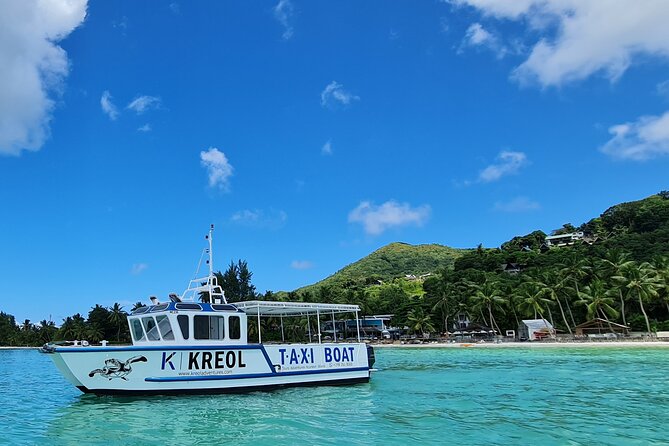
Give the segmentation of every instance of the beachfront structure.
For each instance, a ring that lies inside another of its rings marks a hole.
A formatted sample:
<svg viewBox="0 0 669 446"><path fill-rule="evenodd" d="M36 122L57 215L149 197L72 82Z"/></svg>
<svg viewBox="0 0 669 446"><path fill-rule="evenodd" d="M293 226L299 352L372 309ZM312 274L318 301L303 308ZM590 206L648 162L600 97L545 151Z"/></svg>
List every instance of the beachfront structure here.
<svg viewBox="0 0 669 446"><path fill-rule="evenodd" d="M618 335L624 336L629 334L629 327L624 325L602 319L603 318L596 318L579 325L574 328L574 332L576 336L581 336L596 337L600 335L610 334L614 333Z"/></svg>
<svg viewBox="0 0 669 446"><path fill-rule="evenodd" d="M518 328L518 335L519 339L532 341L541 340L547 337L555 337L556 332L551 323L544 319L533 319L529 320L522 320Z"/></svg>
<svg viewBox="0 0 669 446"><path fill-rule="evenodd" d="M322 333L331 338L343 338L351 334L355 335L358 331L356 327L356 321L362 337L375 337L387 339L399 337L401 329L390 326L390 321L394 314L387 314L385 315L380 315L364 316L357 319L352 319L336 321L327 321L322 324Z"/></svg>
<svg viewBox="0 0 669 446"><path fill-rule="evenodd" d="M496 334L495 330L482 324L471 322L466 326L449 333L449 336L453 336L457 339L459 338L463 340L479 340L484 339L488 340L494 338Z"/></svg>

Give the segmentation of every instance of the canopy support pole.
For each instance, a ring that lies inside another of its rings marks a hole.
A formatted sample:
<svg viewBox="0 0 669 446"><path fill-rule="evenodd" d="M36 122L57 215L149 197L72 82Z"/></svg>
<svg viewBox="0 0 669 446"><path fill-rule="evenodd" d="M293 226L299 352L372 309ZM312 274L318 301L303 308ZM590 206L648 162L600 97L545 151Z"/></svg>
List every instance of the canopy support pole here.
<svg viewBox="0 0 669 446"><path fill-rule="evenodd" d="M308 333L309 337L309 342L313 341L312 340L312 336L310 322L309 315L307 312Z"/></svg>
<svg viewBox="0 0 669 446"><path fill-rule="evenodd" d="M258 341L260 345L262 342L261 337L261 333L260 308L258 308L258 314L257 318L258 328L257 326L258 332Z"/></svg>
<svg viewBox="0 0 669 446"><path fill-rule="evenodd" d="M337 342L337 338L336 325L334 311L332 313L333 332L334 343L335 342Z"/></svg>
<svg viewBox="0 0 669 446"><path fill-rule="evenodd" d="M282 338L282 342L285 342L284 333L283 316L284 315L280 315L281 329Z"/></svg>
<svg viewBox="0 0 669 446"><path fill-rule="evenodd" d="M358 315L358 311L355 312L356 318L356 325L358 342L361 342L360 333L360 327Z"/></svg>
<svg viewBox="0 0 669 446"><path fill-rule="evenodd" d="M317 310L317 329L318 335L317 333L318 339L318 343L321 344L321 340L320 321L320 315L318 307Z"/></svg>

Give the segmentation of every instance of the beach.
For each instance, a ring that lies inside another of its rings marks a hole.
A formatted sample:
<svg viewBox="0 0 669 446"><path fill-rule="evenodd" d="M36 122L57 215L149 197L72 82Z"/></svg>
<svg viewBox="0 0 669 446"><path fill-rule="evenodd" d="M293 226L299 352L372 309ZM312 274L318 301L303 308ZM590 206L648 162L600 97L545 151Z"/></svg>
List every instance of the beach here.
<svg viewBox="0 0 669 446"><path fill-rule="evenodd" d="M669 348L669 341L605 341L595 342L591 341L581 342L569 342L504 342L500 343L490 342L458 342L448 343L438 342L434 343L414 344L407 343L403 344L392 344L388 343L372 344L374 348L491 348L495 349L518 348L529 348L534 349L549 348L573 348L577 349L586 348Z"/></svg>

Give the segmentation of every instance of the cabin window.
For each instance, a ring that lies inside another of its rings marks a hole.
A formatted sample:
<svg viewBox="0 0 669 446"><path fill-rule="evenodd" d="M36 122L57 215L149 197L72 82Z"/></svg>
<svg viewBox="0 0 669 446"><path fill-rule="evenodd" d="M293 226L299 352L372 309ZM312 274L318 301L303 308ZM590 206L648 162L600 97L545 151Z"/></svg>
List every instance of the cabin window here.
<svg viewBox="0 0 669 446"><path fill-rule="evenodd" d="M221 340L225 338L224 324L225 316L208 316L198 315L194 317L194 338L202 340Z"/></svg>
<svg viewBox="0 0 669 446"><path fill-rule="evenodd" d="M195 303L176 303L174 307L178 310L197 310L201 311L203 307L199 304Z"/></svg>
<svg viewBox="0 0 669 446"><path fill-rule="evenodd" d="M239 316L229 316L229 338L232 339L237 339L237 340L241 338L241 322Z"/></svg>
<svg viewBox="0 0 669 446"><path fill-rule="evenodd" d="M156 321L158 325L159 330L163 340L174 340L174 336L170 322L167 316L163 315L156 316Z"/></svg>
<svg viewBox="0 0 669 446"><path fill-rule="evenodd" d="M168 308L169 304L165 303L166 304L161 304L154 306L151 308L151 312L163 311L164 310Z"/></svg>
<svg viewBox="0 0 669 446"><path fill-rule="evenodd" d="M147 339L150 341L159 341L160 337L156 323L153 317L145 317L141 319L146 333Z"/></svg>
<svg viewBox="0 0 669 446"><path fill-rule="evenodd" d="M180 315L176 317L182 334L183 339L185 340L189 339L189 323L188 316L186 315Z"/></svg>
<svg viewBox="0 0 669 446"><path fill-rule="evenodd" d="M132 319L131 324L133 337L135 341L146 341L145 337L140 320L138 319Z"/></svg>
<svg viewBox="0 0 669 446"><path fill-rule="evenodd" d="M139 314L144 313L148 311L150 307L146 306L141 306L143 307L136 308L133 312L132 310L132 314Z"/></svg>

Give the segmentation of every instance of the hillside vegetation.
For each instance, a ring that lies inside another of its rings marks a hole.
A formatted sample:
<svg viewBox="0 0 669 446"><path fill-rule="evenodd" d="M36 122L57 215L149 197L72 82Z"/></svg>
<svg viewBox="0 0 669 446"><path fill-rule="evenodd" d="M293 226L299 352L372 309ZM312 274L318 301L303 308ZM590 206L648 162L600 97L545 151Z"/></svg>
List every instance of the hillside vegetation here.
<svg viewBox="0 0 669 446"><path fill-rule="evenodd" d="M579 323L596 318L625 325L636 331L669 330L669 192L665 191L641 200L616 205L577 227L569 223L551 232L557 234L582 231L588 238L569 246L547 248L545 232L538 230L526 235L514 237L497 248L459 250L436 244L414 246L403 243L392 243L315 284L290 292L258 294L250 282L252 275L243 261L231 265L219 278L228 297L237 300L255 299L358 304L363 315L394 314L393 324L418 333L453 331L454 316L465 314L471 321L495 329L498 333L517 328L522 318L545 318L564 333L570 334ZM12 315L0 312L0 345L36 345L53 340L75 339L128 341L129 337L125 311L118 303L108 309L97 305L90 310L86 319L80 313L66 318L60 326L44 319L38 326L27 319L19 326ZM316 331L314 318L286 322L285 330L290 340L303 340L310 324L312 333ZM280 340L281 322L268 318L262 320L264 340ZM512 273L502 270L502 265L514 264ZM254 320L249 320L249 331L257 330Z"/></svg>
<svg viewBox="0 0 669 446"><path fill-rule="evenodd" d="M413 245L397 242L384 246L365 257L343 268L334 274L315 284L302 288L297 291L313 291L319 287L372 285L409 275L418 276L434 272L441 268L451 268L458 257L467 251L436 244Z"/></svg>

